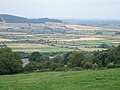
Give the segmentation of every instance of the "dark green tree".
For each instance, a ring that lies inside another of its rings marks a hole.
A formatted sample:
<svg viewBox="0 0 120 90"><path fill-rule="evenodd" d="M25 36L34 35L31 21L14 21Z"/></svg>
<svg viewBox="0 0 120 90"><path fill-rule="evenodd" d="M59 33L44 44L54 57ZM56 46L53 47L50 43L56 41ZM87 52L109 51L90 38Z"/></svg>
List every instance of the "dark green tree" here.
<svg viewBox="0 0 120 90"><path fill-rule="evenodd" d="M85 64L83 66L84 69L91 69L92 67L92 63L90 62L85 62Z"/></svg>
<svg viewBox="0 0 120 90"><path fill-rule="evenodd" d="M41 65L38 63L31 61L29 64L25 65L23 69L25 73L26 72L32 72L38 69L41 69Z"/></svg>
<svg viewBox="0 0 120 90"><path fill-rule="evenodd" d="M68 63L72 65L72 67L81 67L81 63L84 59L84 57L83 53L82 53L78 51L73 51L68 57L68 61L69 59Z"/></svg>
<svg viewBox="0 0 120 90"><path fill-rule="evenodd" d="M12 51L10 48L1 48L0 51L0 74L5 74L3 75L9 74L13 74L20 73L22 70L22 63L20 59L20 57L17 53L13 52Z"/></svg>
<svg viewBox="0 0 120 90"><path fill-rule="evenodd" d="M109 48L109 46L105 43L100 44L98 47L101 48Z"/></svg>
<svg viewBox="0 0 120 90"><path fill-rule="evenodd" d="M29 60L32 61L43 62L47 60L49 60L49 56L45 54L42 54L38 52L34 52L30 55Z"/></svg>
<svg viewBox="0 0 120 90"><path fill-rule="evenodd" d="M53 60L54 63L62 63L62 62L64 59L63 55L58 55L54 57Z"/></svg>

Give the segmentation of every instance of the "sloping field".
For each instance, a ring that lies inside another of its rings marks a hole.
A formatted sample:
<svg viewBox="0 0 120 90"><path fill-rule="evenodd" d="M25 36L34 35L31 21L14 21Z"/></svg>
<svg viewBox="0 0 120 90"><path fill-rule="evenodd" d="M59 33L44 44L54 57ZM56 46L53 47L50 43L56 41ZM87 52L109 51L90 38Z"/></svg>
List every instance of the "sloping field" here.
<svg viewBox="0 0 120 90"><path fill-rule="evenodd" d="M120 69L110 69L108 70L100 70L94 71L90 70L82 71L77 71L59 72L43 72L39 73L23 74L14 75L0 76L0 90L120 90Z"/></svg>

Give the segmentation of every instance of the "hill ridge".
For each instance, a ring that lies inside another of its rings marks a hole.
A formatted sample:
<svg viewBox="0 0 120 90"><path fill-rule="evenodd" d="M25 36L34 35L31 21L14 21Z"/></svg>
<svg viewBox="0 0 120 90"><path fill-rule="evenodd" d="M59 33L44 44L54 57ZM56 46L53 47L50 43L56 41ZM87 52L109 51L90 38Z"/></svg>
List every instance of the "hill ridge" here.
<svg viewBox="0 0 120 90"><path fill-rule="evenodd" d="M62 23L62 21L57 19L41 18L36 19L38 18L35 19L30 19L18 16L6 14L0 14L0 22L13 23L40 23L51 22L55 22Z"/></svg>

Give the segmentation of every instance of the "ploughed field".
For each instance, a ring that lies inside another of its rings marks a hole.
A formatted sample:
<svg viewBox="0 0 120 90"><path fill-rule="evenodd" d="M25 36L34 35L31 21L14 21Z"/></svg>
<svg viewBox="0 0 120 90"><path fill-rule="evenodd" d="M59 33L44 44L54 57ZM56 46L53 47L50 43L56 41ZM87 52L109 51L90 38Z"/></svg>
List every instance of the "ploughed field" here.
<svg viewBox="0 0 120 90"><path fill-rule="evenodd" d="M0 90L120 90L120 69L108 69L106 70L93 70L79 71L75 71L57 72L41 72L26 74L8 75L4 75L0 76Z"/></svg>

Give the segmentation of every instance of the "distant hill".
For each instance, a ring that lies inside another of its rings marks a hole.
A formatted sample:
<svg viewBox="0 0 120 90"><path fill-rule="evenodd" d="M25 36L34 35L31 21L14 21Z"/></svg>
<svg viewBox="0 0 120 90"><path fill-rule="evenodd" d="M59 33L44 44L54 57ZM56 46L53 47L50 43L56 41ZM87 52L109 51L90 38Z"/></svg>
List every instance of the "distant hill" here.
<svg viewBox="0 0 120 90"><path fill-rule="evenodd" d="M57 19L41 18L35 19L30 19L17 16L10 15L6 14L0 14L0 22L13 23L39 23L52 22L63 22Z"/></svg>

